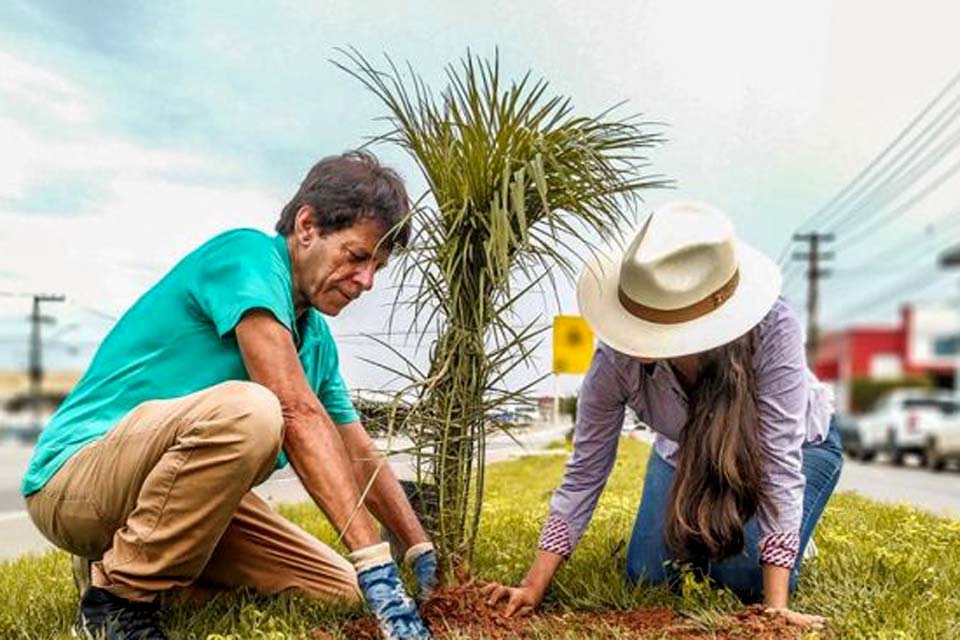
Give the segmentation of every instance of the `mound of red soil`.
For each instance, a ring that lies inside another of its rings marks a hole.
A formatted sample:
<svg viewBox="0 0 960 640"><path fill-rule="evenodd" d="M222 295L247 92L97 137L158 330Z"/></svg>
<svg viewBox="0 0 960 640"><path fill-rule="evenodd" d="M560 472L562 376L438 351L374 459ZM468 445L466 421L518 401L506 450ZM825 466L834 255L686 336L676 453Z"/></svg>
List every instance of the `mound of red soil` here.
<svg viewBox="0 0 960 640"><path fill-rule="evenodd" d="M621 637L641 639L669 637L678 640L710 639L715 640L799 640L804 632L781 619L765 615L761 607L751 607L707 627L693 623L667 608L651 608L617 612L582 613L578 612L550 613L518 618L504 618L497 609L487 605L479 584L473 582L439 590L420 610L437 640L450 637L456 632L462 637L508 640L534 637L533 627L555 629L559 634L574 631L585 637L604 637L604 631L617 630ZM378 628L372 616L348 623L342 631L353 640L380 640ZM319 630L314 638L321 640L332 637Z"/></svg>

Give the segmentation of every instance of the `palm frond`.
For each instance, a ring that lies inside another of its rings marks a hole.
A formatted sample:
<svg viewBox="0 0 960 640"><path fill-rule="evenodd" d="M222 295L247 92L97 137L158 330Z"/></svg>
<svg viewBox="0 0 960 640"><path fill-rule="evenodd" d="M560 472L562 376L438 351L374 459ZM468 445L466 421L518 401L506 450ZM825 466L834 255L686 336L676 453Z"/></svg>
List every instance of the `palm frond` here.
<svg viewBox="0 0 960 640"><path fill-rule="evenodd" d="M490 61L468 52L462 60L445 68L447 85L436 95L408 64L403 72L388 56L380 69L356 49L342 49L335 65L356 79L383 103L388 130L374 140L400 146L412 157L429 187L411 213L416 232L395 266L400 285L394 299L394 311L402 307L413 314L409 331L435 326L440 333L430 347L429 371L420 372L409 365L387 370L408 376L409 414L405 414L418 440L418 472L433 480L441 497L435 539L447 563L470 559L482 501L485 440L491 417L504 404L525 398L532 385L513 392L502 387L508 377L533 359L533 349L544 330L539 320L516 329L512 323L517 302L546 282L557 298L556 272L571 279L579 268L579 257L597 252L590 237L612 240L632 224L642 191L670 185L662 176L643 173L651 166L644 152L664 141L657 127L635 116L616 118L617 106L594 116L577 115L571 98L551 94L549 82L528 72L515 81L504 80L498 51Z"/></svg>

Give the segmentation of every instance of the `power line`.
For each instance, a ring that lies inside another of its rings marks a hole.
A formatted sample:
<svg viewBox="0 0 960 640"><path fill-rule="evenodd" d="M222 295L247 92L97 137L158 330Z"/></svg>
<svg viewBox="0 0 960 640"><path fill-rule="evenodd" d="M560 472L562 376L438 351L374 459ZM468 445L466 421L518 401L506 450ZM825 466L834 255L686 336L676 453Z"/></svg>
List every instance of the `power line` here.
<svg viewBox="0 0 960 640"><path fill-rule="evenodd" d="M842 269L842 272L875 272L879 269L883 269L902 272L915 268L918 261L922 263L940 250L944 249L960 240L960 234L947 234L953 228L960 229L960 225L951 225L948 229L936 232L939 236L932 236L933 231L925 230L921 237L898 238L896 242L883 251L868 259L848 268ZM960 209L956 212L960 216Z"/></svg>
<svg viewBox="0 0 960 640"><path fill-rule="evenodd" d="M885 149L846 186L798 228L811 227L818 229L805 237L810 243L818 233L840 238L835 247L850 256L850 249L873 237L878 230L916 206L960 172L960 162L955 162L933 177L929 175L960 143L960 131L952 129L960 113L960 94L949 97L960 81L959 72ZM890 286L870 287L873 291L868 298L861 297L852 307L848 303L842 310L842 316L848 318L889 300L892 296L907 290L914 292L927 288L938 277L928 269L918 271L905 261L908 255L923 260L925 246L941 244L945 238L942 232L931 239L928 225L925 235L912 247L904 243L901 235L895 244L866 262L840 272L840 278L848 278L859 273L877 275L882 268L892 275L894 258L907 271ZM817 333L818 278L808 273L808 317L810 345L816 345ZM793 290L802 272L792 262L784 271L784 290ZM806 256L793 256L813 260L815 253L813 246ZM781 265L789 249L789 242L780 257ZM889 278L879 278L881 282L889 282ZM955 216L956 211L944 217Z"/></svg>
<svg viewBox="0 0 960 640"><path fill-rule="evenodd" d="M862 189L863 193L850 205L845 213L838 209L830 222L826 220L821 224L830 230L839 231L852 222L860 224L904 194L955 148L960 140L960 132L956 132L934 148L929 146L960 116L960 106L954 108L949 120L934 131L929 141L924 140L926 129L916 138L910 144L902 153L906 155L913 146L918 147L896 167L892 167L891 175L877 174L870 183L870 190ZM960 95L954 102L960 104Z"/></svg>
<svg viewBox="0 0 960 640"><path fill-rule="evenodd" d="M842 210L841 205L850 198L852 193L858 193L863 187L864 182L869 185L869 177L914 130L936 106L960 81L960 73L957 73L948 83L894 139L865 167L844 187L817 211L796 227L795 232L805 227L823 227L823 223L831 218L836 216L836 212ZM778 259L778 263L783 265L788 255L792 241L788 239ZM899 154L904 154L902 149Z"/></svg>
<svg viewBox="0 0 960 640"><path fill-rule="evenodd" d="M858 193L864 190L865 186L857 183L863 180L880 165L881 161L888 160L887 165L877 172L866 185L870 185L882 176L897 159L902 156L915 146L924 136L948 111L953 106L957 104L958 98L954 99L943 111L916 136L894 155L892 159L887 158L900 143L904 141L935 107L960 81L960 73L957 73L951 80L934 98L860 174L849 184L843 197L836 199L833 205L829 204L821 210L823 217L818 220L811 220L810 223L817 222L819 227L825 225L829 220L831 216L836 216L837 211L841 211L840 203L845 199L849 199L852 193ZM954 111L950 119L956 118L956 111Z"/></svg>
<svg viewBox="0 0 960 640"><path fill-rule="evenodd" d="M834 317L847 319L860 315L882 304L891 302L896 294L906 290L915 296L941 280L944 275L943 271L932 266L919 271L909 273L903 278L877 292L876 291L869 297L861 297L852 304L842 308Z"/></svg>
<svg viewBox="0 0 960 640"><path fill-rule="evenodd" d="M873 221L873 225L857 235L853 235L852 230L840 246L847 249L860 243L876 229L891 221L907 211L927 197L960 171L960 161L956 161L947 171L939 175L936 179L910 198L905 202Z"/></svg>

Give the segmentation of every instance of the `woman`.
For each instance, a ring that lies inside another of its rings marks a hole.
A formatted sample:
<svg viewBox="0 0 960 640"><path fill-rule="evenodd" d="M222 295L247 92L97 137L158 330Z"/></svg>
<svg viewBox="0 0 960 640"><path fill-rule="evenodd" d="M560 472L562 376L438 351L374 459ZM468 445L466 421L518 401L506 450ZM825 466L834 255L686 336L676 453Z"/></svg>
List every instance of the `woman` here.
<svg viewBox="0 0 960 640"><path fill-rule="evenodd" d="M723 213L705 204L681 202L662 207L650 216L622 256L599 258L585 269L578 282L579 309L601 340L579 396L574 452L568 462L562 483L553 495L535 561L519 587L488 586L490 604L505 600L504 613L527 612L538 606L558 567L569 557L588 524L613 465L626 407L630 408L658 434L647 467L642 498L628 550L626 572L630 582L672 583L677 576L676 561L690 563L747 602L759 602L798 625L821 627L825 619L789 610L787 601L797 579L804 550L839 477L842 461L837 431L829 424L832 411L827 393L806 368L802 330L795 315L779 295L781 279L775 263L734 238L732 225Z"/></svg>

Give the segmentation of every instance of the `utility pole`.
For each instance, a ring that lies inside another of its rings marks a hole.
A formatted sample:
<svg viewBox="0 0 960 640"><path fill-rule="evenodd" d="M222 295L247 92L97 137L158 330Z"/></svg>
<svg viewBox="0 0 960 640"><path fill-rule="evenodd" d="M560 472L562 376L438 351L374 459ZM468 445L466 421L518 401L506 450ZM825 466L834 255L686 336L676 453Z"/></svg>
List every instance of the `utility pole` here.
<svg viewBox="0 0 960 640"><path fill-rule="evenodd" d="M32 294L32 312L30 316L31 327L29 348L28 375L30 388L29 393L35 418L38 424L41 416L40 410L42 387L42 381L44 373L42 362L42 347L41 324L52 324L56 321L53 317L41 315L40 303L55 302L62 302L66 299L64 295Z"/></svg>
<svg viewBox="0 0 960 640"><path fill-rule="evenodd" d="M793 235L793 240L797 242L804 242L808 244L808 251L793 253L793 260L807 261L807 303L806 307L807 319L807 361L812 365L814 361L819 341L819 326L818 322L819 304L819 280L830 275L830 270L821 268L821 263L834 259L833 252L823 251L822 244L834 241L834 234L812 232L803 234L798 233Z"/></svg>

